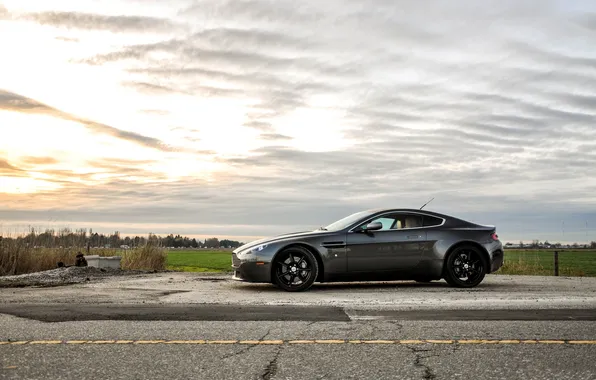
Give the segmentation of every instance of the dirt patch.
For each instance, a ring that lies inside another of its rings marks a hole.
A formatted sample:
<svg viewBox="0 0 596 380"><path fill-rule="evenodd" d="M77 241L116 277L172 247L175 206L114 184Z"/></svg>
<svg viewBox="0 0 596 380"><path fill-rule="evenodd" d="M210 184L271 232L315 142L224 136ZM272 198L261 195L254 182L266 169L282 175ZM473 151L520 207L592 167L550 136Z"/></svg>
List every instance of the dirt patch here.
<svg viewBox="0 0 596 380"><path fill-rule="evenodd" d="M197 278L193 280L198 281L205 281L216 282L225 281L229 281L229 278L213 277L205 277L201 278Z"/></svg>
<svg viewBox="0 0 596 380"><path fill-rule="evenodd" d="M50 270L26 274L0 277L0 288L31 287L51 287L83 283L108 277L119 276L141 275L152 273L158 273L159 271L126 270L106 268L84 267L69 267L65 268L58 268Z"/></svg>

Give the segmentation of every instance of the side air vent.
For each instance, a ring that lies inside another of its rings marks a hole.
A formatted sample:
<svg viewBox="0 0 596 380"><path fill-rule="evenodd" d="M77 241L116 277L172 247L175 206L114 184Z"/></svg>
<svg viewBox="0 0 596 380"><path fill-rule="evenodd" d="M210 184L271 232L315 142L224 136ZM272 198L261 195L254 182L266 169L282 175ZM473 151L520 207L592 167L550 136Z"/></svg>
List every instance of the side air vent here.
<svg viewBox="0 0 596 380"><path fill-rule="evenodd" d="M327 242L324 242L320 245L326 248L332 248L343 247L345 246L345 242L341 241L331 241Z"/></svg>

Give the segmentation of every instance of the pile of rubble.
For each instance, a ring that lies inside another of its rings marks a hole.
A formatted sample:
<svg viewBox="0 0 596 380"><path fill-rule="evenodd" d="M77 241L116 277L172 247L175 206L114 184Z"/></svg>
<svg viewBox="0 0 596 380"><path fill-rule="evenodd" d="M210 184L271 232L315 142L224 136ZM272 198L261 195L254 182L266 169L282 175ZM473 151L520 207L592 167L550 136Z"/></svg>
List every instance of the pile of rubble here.
<svg viewBox="0 0 596 380"><path fill-rule="evenodd" d="M140 274L155 273L156 271L127 270L106 268L100 268L85 266L81 267L73 266L68 267L62 267L50 270L26 274L9 276L0 276L0 287L16 287L39 286L44 287L65 285L83 283L94 279L98 279L113 276L133 275Z"/></svg>

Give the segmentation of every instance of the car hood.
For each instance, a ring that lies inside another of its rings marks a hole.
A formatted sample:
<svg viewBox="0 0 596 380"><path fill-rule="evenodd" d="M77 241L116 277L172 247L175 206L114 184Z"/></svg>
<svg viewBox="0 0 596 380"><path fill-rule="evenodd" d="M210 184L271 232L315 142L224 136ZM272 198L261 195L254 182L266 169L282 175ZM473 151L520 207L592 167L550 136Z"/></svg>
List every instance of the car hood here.
<svg viewBox="0 0 596 380"><path fill-rule="evenodd" d="M330 233L321 229L312 231L305 231L289 233L261 239L252 241L237 248L233 251L235 253L243 251L263 244L267 244L294 238L305 237L310 236L319 235L323 233Z"/></svg>

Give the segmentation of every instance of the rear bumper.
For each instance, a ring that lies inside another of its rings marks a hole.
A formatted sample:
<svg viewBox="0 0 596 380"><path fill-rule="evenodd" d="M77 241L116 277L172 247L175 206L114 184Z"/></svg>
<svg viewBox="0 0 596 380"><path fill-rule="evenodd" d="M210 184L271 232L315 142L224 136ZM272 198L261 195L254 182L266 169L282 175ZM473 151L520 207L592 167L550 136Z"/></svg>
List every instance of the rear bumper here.
<svg viewBox="0 0 596 380"><path fill-rule="evenodd" d="M270 263L266 262L258 261L256 257L254 257L249 260L240 260L234 252L232 258L233 280L258 283L271 283Z"/></svg>
<svg viewBox="0 0 596 380"><path fill-rule="evenodd" d="M490 253L490 262L491 267L489 273L492 273L497 271L498 270L503 266L504 262L504 254L503 249L497 249Z"/></svg>

